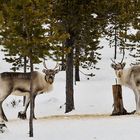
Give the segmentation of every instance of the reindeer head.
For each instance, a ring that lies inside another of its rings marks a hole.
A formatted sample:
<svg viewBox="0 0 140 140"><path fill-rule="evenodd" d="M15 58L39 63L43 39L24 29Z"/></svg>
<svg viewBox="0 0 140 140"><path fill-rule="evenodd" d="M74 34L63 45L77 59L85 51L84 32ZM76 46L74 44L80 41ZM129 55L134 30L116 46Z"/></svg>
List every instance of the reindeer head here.
<svg viewBox="0 0 140 140"><path fill-rule="evenodd" d="M112 62L111 66L115 71L122 70L123 70L126 64L125 61L124 63L120 63L114 64Z"/></svg>
<svg viewBox="0 0 140 140"><path fill-rule="evenodd" d="M111 66L115 71L117 77L120 78L121 78L122 74L123 74L123 70L126 64L126 63L121 61L120 63L116 63L116 62L112 60L113 64L112 62Z"/></svg>
<svg viewBox="0 0 140 140"><path fill-rule="evenodd" d="M43 64L45 68L45 70L44 68L42 72L45 73L45 79L48 83L52 84L54 81L55 74L59 72L59 64L57 63L54 69L48 69L46 65L45 60Z"/></svg>
<svg viewBox="0 0 140 140"><path fill-rule="evenodd" d="M121 78L123 74L123 70L126 64L127 63L123 62L125 54L125 48L121 48L123 49L123 54L121 62L118 63L114 62L116 61L111 59L112 63L111 66L115 71L117 77L120 78Z"/></svg>

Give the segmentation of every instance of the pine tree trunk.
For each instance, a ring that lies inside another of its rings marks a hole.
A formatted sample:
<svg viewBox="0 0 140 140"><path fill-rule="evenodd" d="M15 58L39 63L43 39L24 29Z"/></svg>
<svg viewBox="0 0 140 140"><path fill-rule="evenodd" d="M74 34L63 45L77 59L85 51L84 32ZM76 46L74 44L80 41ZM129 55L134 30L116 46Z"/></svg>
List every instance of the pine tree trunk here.
<svg viewBox="0 0 140 140"><path fill-rule="evenodd" d="M79 65L76 65L75 68L75 81L80 81L79 69Z"/></svg>
<svg viewBox="0 0 140 140"><path fill-rule="evenodd" d="M121 85L112 85L113 94L114 104L114 109L112 113L112 115L123 115L127 114L127 112L123 105L122 90L122 89Z"/></svg>
<svg viewBox="0 0 140 140"><path fill-rule="evenodd" d="M75 52L76 61L75 59L76 63L75 61L76 64L75 65L75 81L80 81L79 68L79 56L80 50L78 46L77 45Z"/></svg>
<svg viewBox="0 0 140 140"><path fill-rule="evenodd" d="M114 28L115 32L114 36L116 36L114 38L115 44L114 48L115 46L114 50L115 49L114 55L114 59L118 58L117 57L117 30L116 23L117 25L116 20L116 16L115 19L115 30Z"/></svg>
<svg viewBox="0 0 140 140"><path fill-rule="evenodd" d="M70 52L67 54L66 63L66 108L65 112L67 113L73 110L74 108L74 96L73 81L73 43L74 45L73 40L71 35L71 38L66 40L66 44L65 45L70 48Z"/></svg>
<svg viewBox="0 0 140 140"><path fill-rule="evenodd" d="M30 58L30 63L31 71L30 84L30 113L29 126L29 136L32 137L33 137L33 110L34 112L33 105L33 82L32 78L34 77L32 77L33 67L32 58Z"/></svg>
<svg viewBox="0 0 140 140"><path fill-rule="evenodd" d="M27 63L26 65L27 60L25 59L27 59L25 55L24 60L24 73L26 73ZM26 96L23 96L23 106L25 106Z"/></svg>
<svg viewBox="0 0 140 140"><path fill-rule="evenodd" d="M64 47L64 43L62 46L62 65L61 70L64 71L66 70L65 58Z"/></svg>

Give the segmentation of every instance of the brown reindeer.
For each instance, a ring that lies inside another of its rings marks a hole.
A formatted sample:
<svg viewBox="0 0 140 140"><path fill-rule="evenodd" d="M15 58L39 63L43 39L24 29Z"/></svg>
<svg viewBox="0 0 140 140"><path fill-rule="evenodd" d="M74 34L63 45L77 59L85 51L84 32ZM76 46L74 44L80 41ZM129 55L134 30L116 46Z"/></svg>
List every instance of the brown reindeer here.
<svg viewBox="0 0 140 140"><path fill-rule="evenodd" d="M124 86L128 87L133 90L135 96L136 108L136 113L140 114L140 67L139 65L133 66L130 67L126 69L124 68L126 64L127 63L125 63L121 61L121 63L116 63L114 60L112 64L111 65L111 66L115 71L119 84L123 85Z"/></svg>
<svg viewBox="0 0 140 140"><path fill-rule="evenodd" d="M30 82L31 73L27 73L9 72L4 72L0 74L0 120L3 121L3 120L8 121L6 116L4 113L2 106L3 101L11 94L21 96L26 96L26 100L25 109L19 113L18 117L22 119L26 119L26 113L28 106L30 102ZM33 103L34 105L36 95L41 94L45 92L49 92L52 90L55 74L59 72L58 65L58 64L56 65L54 69L48 69L44 60L44 65L45 69L43 69L43 73L37 72L39 71L34 71L32 72L33 86L33 92L32 90L33 96ZM34 117L35 119L35 114Z"/></svg>

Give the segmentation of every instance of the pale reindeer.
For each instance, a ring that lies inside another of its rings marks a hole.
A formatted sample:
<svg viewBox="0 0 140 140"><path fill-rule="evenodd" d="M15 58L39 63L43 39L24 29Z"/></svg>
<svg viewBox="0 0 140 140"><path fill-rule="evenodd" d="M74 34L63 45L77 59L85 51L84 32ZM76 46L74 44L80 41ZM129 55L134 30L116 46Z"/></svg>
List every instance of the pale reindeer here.
<svg viewBox="0 0 140 140"><path fill-rule="evenodd" d="M114 60L113 63L112 62L111 66L115 71L119 84L123 85L124 86L128 87L133 90L135 96L136 108L136 113L140 114L140 66L136 65L137 66L132 66L126 69L124 69L124 68L126 64L127 63L122 62L123 60L120 62L122 63L116 63Z"/></svg>
<svg viewBox="0 0 140 140"><path fill-rule="evenodd" d="M26 100L25 107L24 111L19 112L18 117L22 119L26 119L26 112L30 102L30 82L31 73L27 73L9 72L4 72L0 74L0 118L1 122L5 120L6 121L8 121L6 116L4 113L2 106L3 101L11 94L21 96L26 96ZM33 98L33 107L35 104L35 99L36 95L51 91L53 87L53 85L55 74L59 72L58 65L58 64L56 65L54 69L48 69L44 60L44 65L45 69L43 69L43 73L41 73L37 71L33 71L32 74L33 92L32 90ZM33 111L33 116L35 119L35 115Z"/></svg>

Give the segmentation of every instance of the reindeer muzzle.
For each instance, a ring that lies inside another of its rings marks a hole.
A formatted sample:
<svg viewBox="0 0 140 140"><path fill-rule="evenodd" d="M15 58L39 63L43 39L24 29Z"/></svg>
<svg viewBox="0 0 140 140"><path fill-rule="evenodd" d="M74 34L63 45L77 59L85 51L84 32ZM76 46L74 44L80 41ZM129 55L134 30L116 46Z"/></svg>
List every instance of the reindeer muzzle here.
<svg viewBox="0 0 140 140"><path fill-rule="evenodd" d="M48 82L51 84L54 82L54 78L51 76L48 78Z"/></svg>
<svg viewBox="0 0 140 140"><path fill-rule="evenodd" d="M117 77L120 78L121 78L123 74L124 73L120 70L116 72Z"/></svg>

